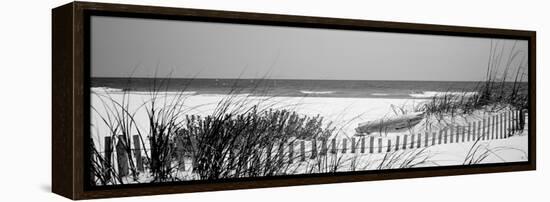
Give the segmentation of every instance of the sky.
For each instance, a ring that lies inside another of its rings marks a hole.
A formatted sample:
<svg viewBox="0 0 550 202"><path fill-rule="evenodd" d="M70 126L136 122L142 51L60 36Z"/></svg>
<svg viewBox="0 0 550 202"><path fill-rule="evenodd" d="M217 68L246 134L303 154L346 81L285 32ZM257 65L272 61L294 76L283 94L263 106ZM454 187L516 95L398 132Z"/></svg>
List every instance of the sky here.
<svg viewBox="0 0 550 202"><path fill-rule="evenodd" d="M183 78L243 78L349 80L411 80L434 81L479 81L485 79L491 48L503 53L500 64L496 70L503 72L507 60L515 51L519 52L510 65L513 73L518 66L527 66L527 41L466 37L428 35L307 28L202 22L95 16L91 18L91 77L160 77Z"/></svg>

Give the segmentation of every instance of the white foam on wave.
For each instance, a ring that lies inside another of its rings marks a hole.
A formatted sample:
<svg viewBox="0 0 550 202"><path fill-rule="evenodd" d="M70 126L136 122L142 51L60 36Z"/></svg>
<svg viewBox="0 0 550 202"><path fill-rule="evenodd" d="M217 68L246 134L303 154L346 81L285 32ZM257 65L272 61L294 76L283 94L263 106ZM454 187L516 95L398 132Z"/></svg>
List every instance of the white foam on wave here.
<svg viewBox="0 0 550 202"><path fill-rule="evenodd" d="M417 93L409 94L409 96L416 98L432 98L434 97L439 98L447 96L463 96L468 97L472 96L477 95L477 92L463 92L451 91L447 92L431 91L425 91L422 93Z"/></svg>
<svg viewBox="0 0 550 202"><path fill-rule="evenodd" d="M334 92L332 91L311 91L301 90L300 92L304 94L313 94L318 95L327 94L331 94Z"/></svg>

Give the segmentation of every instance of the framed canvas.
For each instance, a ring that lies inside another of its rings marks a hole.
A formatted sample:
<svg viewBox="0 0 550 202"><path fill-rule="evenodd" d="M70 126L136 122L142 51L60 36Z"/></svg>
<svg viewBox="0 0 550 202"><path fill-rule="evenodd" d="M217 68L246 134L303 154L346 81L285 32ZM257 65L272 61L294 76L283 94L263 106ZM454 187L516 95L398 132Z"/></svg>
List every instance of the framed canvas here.
<svg viewBox="0 0 550 202"><path fill-rule="evenodd" d="M52 192L73 199L82 199L317 184L532 170L536 169L535 94L536 32L530 31L420 24L268 14L113 4L73 2L52 10L52 120Z"/></svg>

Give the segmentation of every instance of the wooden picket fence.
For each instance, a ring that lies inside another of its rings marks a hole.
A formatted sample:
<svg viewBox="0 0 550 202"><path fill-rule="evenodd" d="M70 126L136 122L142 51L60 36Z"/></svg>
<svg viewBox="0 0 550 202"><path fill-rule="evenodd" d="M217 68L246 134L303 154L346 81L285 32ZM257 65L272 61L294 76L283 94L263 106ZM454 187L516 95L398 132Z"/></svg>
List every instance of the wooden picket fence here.
<svg viewBox="0 0 550 202"><path fill-rule="evenodd" d="M429 131L421 133L399 135L392 138L368 136L362 137L355 137L340 139L329 139L297 140L280 144L273 145L283 145L270 147L266 152L269 157L273 153L277 153L281 157L287 158L291 164L294 160L303 162L308 160L315 159L328 154L334 155L341 154L370 154L390 152L411 149L415 149L443 144L447 144L498 139L505 139L523 130L525 112L520 110L508 111L487 117L480 120L445 128L438 131ZM105 163L111 165L113 155L116 155L116 163L120 177L129 175L129 163L131 158L137 170L144 171L144 150L141 146L140 137L136 135L132 137L132 147L128 153L128 148L129 140L125 140L123 136L119 136L113 148L114 142L111 137L105 137L104 144L104 155ZM178 155L178 159L181 168L185 170L185 162L193 159L179 157L182 155Z"/></svg>

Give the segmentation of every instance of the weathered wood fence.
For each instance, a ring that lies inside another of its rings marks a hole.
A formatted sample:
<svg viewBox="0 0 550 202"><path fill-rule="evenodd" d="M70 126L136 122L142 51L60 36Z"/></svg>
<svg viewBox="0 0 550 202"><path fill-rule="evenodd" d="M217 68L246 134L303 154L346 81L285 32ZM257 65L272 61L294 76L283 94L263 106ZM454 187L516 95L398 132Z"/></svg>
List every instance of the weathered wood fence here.
<svg viewBox="0 0 550 202"><path fill-rule="evenodd" d="M294 161L305 161L329 154L369 154L390 152L411 149L415 149L443 144L447 144L498 139L505 139L523 130L525 113L520 110L514 110L492 115L479 120L473 121L463 125L457 125L444 128L438 131L428 131L421 133L397 135L392 138L371 136L346 138L342 139L298 140L281 144L274 144L279 146L269 147L266 151L268 158L273 154L279 154L278 156L288 159L291 164ZM105 137L104 144L104 151L105 167L110 167L113 155L116 155L116 163L119 176L125 176L129 174L129 164L132 159L137 170L144 171L144 163L143 150L139 135L132 136L133 147L129 149L126 145L131 145L129 140L120 135L115 142L111 137ZM178 168L185 171L185 163L186 159L182 155L178 155Z"/></svg>

